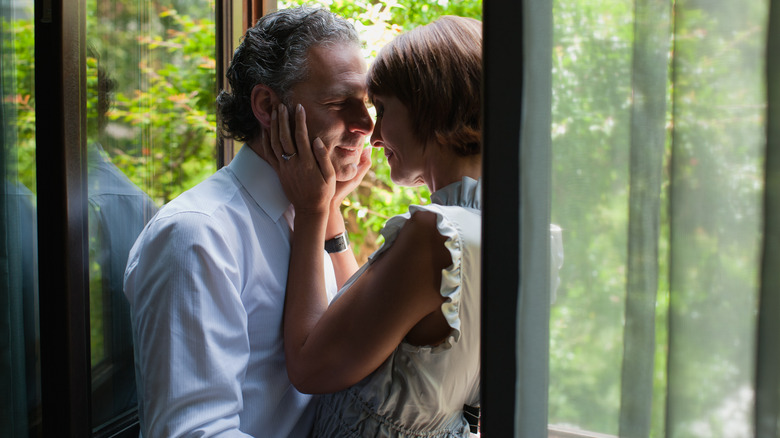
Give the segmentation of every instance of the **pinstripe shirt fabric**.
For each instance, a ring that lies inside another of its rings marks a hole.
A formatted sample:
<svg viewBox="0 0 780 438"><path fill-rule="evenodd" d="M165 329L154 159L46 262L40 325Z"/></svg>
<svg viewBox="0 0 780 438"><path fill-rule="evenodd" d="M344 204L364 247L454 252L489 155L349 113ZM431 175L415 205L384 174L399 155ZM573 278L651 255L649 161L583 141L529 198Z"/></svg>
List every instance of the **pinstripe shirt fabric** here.
<svg viewBox="0 0 780 438"><path fill-rule="evenodd" d="M285 368L282 335L283 304L290 251L290 226L285 213L290 206L274 170L248 147L243 147L229 165L169 203L149 222L131 250L125 275L125 293L131 305L142 436L151 437L196 436L243 437L304 437L309 435L313 414L312 397L298 392L289 382ZM331 297L336 291L336 282L330 259L323 250L326 267L326 282Z"/></svg>

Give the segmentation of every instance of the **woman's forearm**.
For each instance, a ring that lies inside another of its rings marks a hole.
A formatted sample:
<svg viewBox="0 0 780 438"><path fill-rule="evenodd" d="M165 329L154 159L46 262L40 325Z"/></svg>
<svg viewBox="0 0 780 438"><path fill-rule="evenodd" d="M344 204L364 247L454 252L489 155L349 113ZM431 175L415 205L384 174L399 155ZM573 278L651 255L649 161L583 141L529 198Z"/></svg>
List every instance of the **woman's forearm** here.
<svg viewBox="0 0 780 438"><path fill-rule="evenodd" d="M358 264L354 255L352 248L348 247L344 252L335 252L329 254L333 265L338 287L341 288L344 284L358 269ZM347 233L340 207L340 203L331 205L325 236L326 240L332 239L342 233Z"/></svg>
<svg viewBox="0 0 780 438"><path fill-rule="evenodd" d="M291 382L295 384L301 369L303 349L309 336L328 306L327 295L323 279L324 275L323 243L325 239L327 220L327 213L316 212L296 213L284 309L284 339L287 367Z"/></svg>

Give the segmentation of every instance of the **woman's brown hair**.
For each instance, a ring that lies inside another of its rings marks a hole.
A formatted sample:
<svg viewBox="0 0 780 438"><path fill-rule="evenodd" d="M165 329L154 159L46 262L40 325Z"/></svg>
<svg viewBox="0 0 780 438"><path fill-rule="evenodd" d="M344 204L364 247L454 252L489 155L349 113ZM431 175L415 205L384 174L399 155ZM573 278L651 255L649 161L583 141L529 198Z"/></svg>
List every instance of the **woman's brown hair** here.
<svg viewBox="0 0 780 438"><path fill-rule="evenodd" d="M413 134L424 143L433 140L464 156L481 153L481 119L482 46L482 26L479 20L454 16L443 16L430 24L416 28L397 37L382 49L370 68L368 75L368 92L371 99L375 95L397 97L409 110L413 125Z"/></svg>

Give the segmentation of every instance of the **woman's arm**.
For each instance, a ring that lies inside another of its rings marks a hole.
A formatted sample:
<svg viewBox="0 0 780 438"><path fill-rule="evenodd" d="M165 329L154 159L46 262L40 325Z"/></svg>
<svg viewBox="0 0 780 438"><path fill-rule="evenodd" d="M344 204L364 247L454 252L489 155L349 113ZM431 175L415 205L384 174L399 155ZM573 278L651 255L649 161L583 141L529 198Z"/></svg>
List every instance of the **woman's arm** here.
<svg viewBox="0 0 780 438"><path fill-rule="evenodd" d="M362 152L357 168L356 176L350 180L336 183L336 190L330 206L330 211L326 230L325 239L329 240L346 231L346 229L341 209L344 198L354 191L360 183L371 166L371 148L365 148ZM346 282L358 269L358 263L351 248L346 249L348 250L338 253L330 253L330 257L333 264L338 287L341 288Z"/></svg>
<svg viewBox="0 0 780 438"><path fill-rule="evenodd" d="M378 368L403 340L409 331L431 314L433 323L416 338L429 344L439 343L449 332L449 327L441 314L441 308L444 298L440 295L441 271L452 263L444 244L445 238L438 233L435 213L417 212L406 224L395 241L340 298L328 308L321 292L317 292L316 279L308 273L307 262L317 262L311 258L307 261L306 245L296 238L292 251L285 306L284 332L288 374L292 383L302 392L313 393L333 392L344 389L356 383ZM296 235L301 228L315 232L317 218L296 217Z"/></svg>
<svg viewBox="0 0 780 438"><path fill-rule="evenodd" d="M415 340L421 343L436 344L449 334L449 327L440 312L444 299L440 294L441 272L453 262L436 225L436 214L419 211L409 219L394 242L338 300L328 307L323 280L322 244L326 235L330 206L327 201L335 190L334 172L323 143L317 138L310 147L305 129L297 128L295 134L298 156L293 160L280 163L279 172L285 191L295 206L296 212L285 303L284 334L287 369L291 381L301 392L320 393L339 391L353 385L374 371L416 326ZM284 151L291 153L293 147L285 114L280 110L279 124L272 123L271 145L277 157ZM296 127L305 126L303 110L296 111Z"/></svg>

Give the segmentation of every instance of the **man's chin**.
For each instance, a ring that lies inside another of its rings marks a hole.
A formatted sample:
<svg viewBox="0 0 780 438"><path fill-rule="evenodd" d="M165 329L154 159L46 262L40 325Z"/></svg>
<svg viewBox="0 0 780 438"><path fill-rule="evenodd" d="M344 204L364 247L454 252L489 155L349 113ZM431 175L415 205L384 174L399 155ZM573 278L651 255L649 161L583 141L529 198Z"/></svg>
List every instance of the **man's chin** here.
<svg viewBox="0 0 780 438"><path fill-rule="evenodd" d="M335 171L336 175L336 180L340 182L347 181L353 179L357 174L357 165L352 164L350 165L344 165L337 167Z"/></svg>

